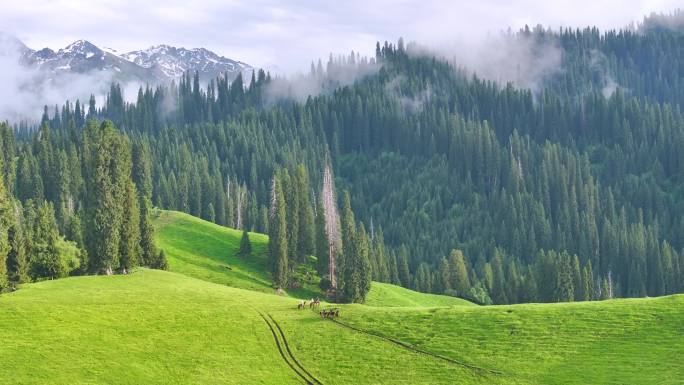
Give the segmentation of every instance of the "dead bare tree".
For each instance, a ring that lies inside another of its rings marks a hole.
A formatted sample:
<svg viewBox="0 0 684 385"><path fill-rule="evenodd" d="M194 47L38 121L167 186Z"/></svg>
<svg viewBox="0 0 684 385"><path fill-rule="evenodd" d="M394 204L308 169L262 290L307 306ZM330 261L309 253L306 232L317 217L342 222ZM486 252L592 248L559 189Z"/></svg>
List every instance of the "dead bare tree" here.
<svg viewBox="0 0 684 385"><path fill-rule="evenodd" d="M607 287L608 293L607 292L608 299L613 299L613 287L612 276L612 272L610 269L608 272L608 289Z"/></svg>
<svg viewBox="0 0 684 385"><path fill-rule="evenodd" d="M330 279L331 287L337 289L336 255L336 250L338 250L341 240L340 233L339 218L335 196L335 188L331 170L329 165L326 165L324 170L323 179L322 195L325 223L325 229L328 242L328 268Z"/></svg>
<svg viewBox="0 0 684 385"><path fill-rule="evenodd" d="M242 216L246 187L243 183L243 186L239 186L236 196L236 212L237 210L236 217L237 217L236 224L236 229L242 229L243 225L243 216Z"/></svg>
<svg viewBox="0 0 684 385"><path fill-rule="evenodd" d="M271 199L269 213L269 219L273 219L275 215L276 205L277 205L276 196L276 179L275 174L272 178L271 189Z"/></svg>

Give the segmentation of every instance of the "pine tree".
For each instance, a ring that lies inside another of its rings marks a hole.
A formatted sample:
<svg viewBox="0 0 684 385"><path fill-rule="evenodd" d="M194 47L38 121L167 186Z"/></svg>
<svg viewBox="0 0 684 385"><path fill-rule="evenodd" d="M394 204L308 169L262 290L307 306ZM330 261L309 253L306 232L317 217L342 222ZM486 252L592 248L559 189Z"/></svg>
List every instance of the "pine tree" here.
<svg viewBox="0 0 684 385"><path fill-rule="evenodd" d="M288 279L288 251L286 215L286 204L281 184L278 178L274 176L272 184L271 210L269 224L269 246L270 264L274 282L278 289L282 289L287 285Z"/></svg>
<svg viewBox="0 0 684 385"><path fill-rule="evenodd" d="M574 301L580 301L584 300L585 295L584 288L582 273L578 256L574 255L572 258L572 274L574 293Z"/></svg>
<svg viewBox="0 0 684 385"><path fill-rule="evenodd" d="M92 271L108 274L112 274L114 269L119 267L122 213L121 206L121 186L124 169L119 158L124 157L126 153L123 141L110 121L106 121L98 128L92 124L88 127L86 140L91 147L89 157L89 185L91 190L88 195L90 201L88 206L87 245Z"/></svg>
<svg viewBox="0 0 684 385"><path fill-rule="evenodd" d="M285 199L286 228L288 245L287 249L289 260L287 265L293 268L298 259L299 253L299 193L296 182L295 177L291 176L290 175L287 169L283 169L281 177L283 193Z"/></svg>
<svg viewBox="0 0 684 385"><path fill-rule="evenodd" d="M491 261L492 277L492 300L497 304L504 304L508 303L508 298L506 297L502 255L500 250L497 248L494 253L494 256Z"/></svg>
<svg viewBox="0 0 684 385"><path fill-rule="evenodd" d="M347 267L352 265L346 261L353 256L355 252L355 242L356 228L354 215L351 208L349 193L346 190L343 194L342 205L340 216L340 223L342 247L342 251L337 258L339 287L343 293L348 293L348 290L345 286L354 282L358 283L358 277L348 277L347 274L355 271Z"/></svg>
<svg viewBox="0 0 684 385"><path fill-rule="evenodd" d="M574 300L573 270L571 261L572 257L565 251L557 256L556 275L555 302L570 302Z"/></svg>
<svg viewBox="0 0 684 385"><path fill-rule="evenodd" d="M15 207L8 233L8 239L10 247L7 260L8 277L10 282L15 283L23 283L29 281L28 272L27 247L27 242L25 236L25 231L22 224L23 220L21 213L22 209L18 202L14 202Z"/></svg>
<svg viewBox="0 0 684 385"><path fill-rule="evenodd" d="M120 235L121 233L120 248L120 265L121 271L125 274L139 264L140 246L140 211L138 205L138 196L134 183L129 181L126 187L124 199Z"/></svg>
<svg viewBox="0 0 684 385"><path fill-rule="evenodd" d="M371 267L369 251L370 251L370 243L363 223L361 223L357 232L356 247L356 259L355 268L358 269L359 279L358 297L355 298L355 302L364 303L367 293L370 292L372 279L371 274Z"/></svg>
<svg viewBox="0 0 684 385"><path fill-rule="evenodd" d="M438 269L438 273L440 285L438 293L445 293L448 291L452 290L450 275L449 261L445 257L441 257Z"/></svg>
<svg viewBox="0 0 684 385"><path fill-rule="evenodd" d="M465 296L470 288L470 283L467 268L465 262L465 258L461 250L456 249L451 251L449 258L449 277L450 287L454 289L459 296Z"/></svg>
<svg viewBox="0 0 684 385"><path fill-rule="evenodd" d="M316 233L315 242L315 254L317 258L316 270L320 276L324 276L328 271L329 254L328 245L328 236L326 232L326 222L322 195L317 201L317 205L315 221L315 229Z"/></svg>
<svg viewBox="0 0 684 385"><path fill-rule="evenodd" d="M57 226L54 209L50 203L44 201L35 208L35 216L26 216L33 228L31 234L31 246L29 251L30 259L30 271L33 279L47 278L53 279L65 276L66 272L65 267L62 263L57 246L58 238Z"/></svg>
<svg viewBox="0 0 684 385"><path fill-rule="evenodd" d="M7 262L7 256L11 249L8 237L8 232L12 219L12 212L11 203L5 187L4 172L1 171L3 169L1 160L0 163L0 290L4 289L8 285Z"/></svg>
<svg viewBox="0 0 684 385"><path fill-rule="evenodd" d="M132 176L138 190L138 194L140 214L140 264L150 266L151 262L157 259L158 254L154 240L154 228L152 222L152 185L151 168L149 150L146 144L138 144L133 147L132 155L133 159L133 169Z"/></svg>
<svg viewBox="0 0 684 385"><path fill-rule="evenodd" d="M249 237L248 231L247 230L243 230L239 249L238 254L239 256L246 257L251 255L252 249L251 243Z"/></svg>
<svg viewBox="0 0 684 385"><path fill-rule="evenodd" d="M168 270L168 261L164 250L162 249L161 249L156 257L154 262L151 266L152 268L162 270Z"/></svg>
<svg viewBox="0 0 684 385"><path fill-rule="evenodd" d="M314 217L310 197L310 188L308 175L304 166L299 164L296 171L296 181L297 195L299 200L298 207L299 208L298 219L299 226L298 253L299 261L304 260L304 257L314 254L315 245L314 244L315 231L314 222Z"/></svg>
<svg viewBox="0 0 684 385"><path fill-rule="evenodd" d="M408 261L408 252L405 246L401 246L397 255L397 259L398 279L403 287L410 287L411 277Z"/></svg>

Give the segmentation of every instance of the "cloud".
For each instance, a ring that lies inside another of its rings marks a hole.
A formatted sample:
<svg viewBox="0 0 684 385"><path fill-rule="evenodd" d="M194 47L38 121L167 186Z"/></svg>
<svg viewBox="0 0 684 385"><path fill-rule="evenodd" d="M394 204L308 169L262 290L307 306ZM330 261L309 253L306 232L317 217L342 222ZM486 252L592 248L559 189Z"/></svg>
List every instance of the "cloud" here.
<svg viewBox="0 0 684 385"><path fill-rule="evenodd" d="M297 74L286 77L277 77L272 80L265 91L266 103L271 104L284 100L293 100L303 102L309 97L328 93L340 87L348 86L361 79L377 72L380 67L373 59L362 58L357 54L353 53L348 57L340 57L329 60L325 68L321 62L308 74Z"/></svg>
<svg viewBox="0 0 684 385"><path fill-rule="evenodd" d="M554 36L541 34L532 31L528 33L515 34L511 32L494 34L480 39L457 39L441 45L427 45L411 44L408 48L409 54L420 55L433 55L448 61L452 63L459 68L475 72L479 77L495 81L501 85L511 83L517 87L528 88L535 92L541 90L545 81L561 71L562 49ZM539 36L548 36L543 39Z"/></svg>
<svg viewBox="0 0 684 385"><path fill-rule="evenodd" d="M0 18L0 25L35 48L46 46L60 47L80 38L88 39L100 46L113 47L120 51L134 50L161 43L189 47L204 46L225 56L241 60L252 65L286 73L295 73L307 69L310 60L355 50L363 55L372 55L375 41L395 41L402 36L405 40L441 45L459 38L465 40L476 39L512 27L515 31L526 24L535 25L539 23L547 27L595 25L603 29L622 27L652 12L669 12L681 6L681 0L634 0L626 4L620 0L563 0L555 1L531 0L482 0L477 2L433 0L376 0L372 1L350 0L338 2L314 2L302 0L256 0L248 2L213 0L147 0L144 7L134 0L24 0L4 3Z"/></svg>
<svg viewBox="0 0 684 385"><path fill-rule="evenodd" d="M411 95L409 95L402 90L402 86L406 79L404 76L397 76L385 84L385 93L396 100L405 111L412 113L421 112L425 104L430 102L433 94L431 86L429 84L423 89Z"/></svg>

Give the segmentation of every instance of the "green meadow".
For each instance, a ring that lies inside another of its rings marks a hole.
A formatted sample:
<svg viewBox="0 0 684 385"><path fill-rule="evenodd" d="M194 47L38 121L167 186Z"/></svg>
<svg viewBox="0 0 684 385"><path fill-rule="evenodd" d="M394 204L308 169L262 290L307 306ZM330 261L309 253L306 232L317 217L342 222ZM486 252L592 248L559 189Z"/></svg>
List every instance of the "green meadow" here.
<svg viewBox="0 0 684 385"><path fill-rule="evenodd" d="M320 317L317 310L296 310L299 300L316 294L316 282L307 282L303 288L280 296L274 295L266 267L267 236L250 233L254 253L249 256L236 256L242 232L211 224L185 214L161 211L155 220L158 246L167 252L170 271L139 269L128 275L76 277L23 285L17 292L0 295L0 377L3 384L436 384L684 384L684 296L579 303L478 306L456 298L423 294L386 284L374 283L365 305L321 305L340 308L338 323Z"/></svg>

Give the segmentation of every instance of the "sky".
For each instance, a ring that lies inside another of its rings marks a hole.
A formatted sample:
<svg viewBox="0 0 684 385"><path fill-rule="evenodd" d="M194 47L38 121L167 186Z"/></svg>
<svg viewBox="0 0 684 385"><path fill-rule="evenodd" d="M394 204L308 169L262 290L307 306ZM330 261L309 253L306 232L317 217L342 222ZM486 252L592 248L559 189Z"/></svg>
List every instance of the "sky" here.
<svg viewBox="0 0 684 385"><path fill-rule="evenodd" d="M474 1L452 0L348 0L326 1L284 0L46 0L0 0L0 29L16 36L33 49L48 47L56 50L78 39L86 39L99 46L125 52L160 44L188 47L205 47L221 55L276 72L290 73L307 71L312 60L327 57L330 53L346 54L353 50L366 55L373 55L376 41L395 41L401 36L407 41L437 45L456 40L475 39L510 28L516 30L527 24L531 26L538 24L551 28L597 26L603 30L623 27L653 12L670 12L682 6L682 0L585 0L563 1L539 0L480 0Z"/></svg>

